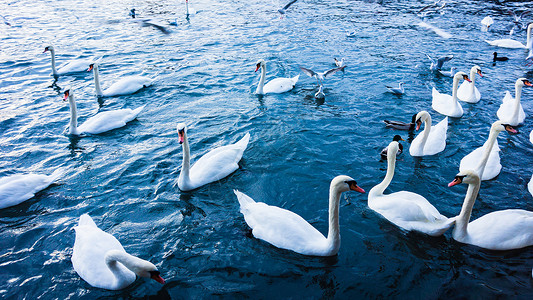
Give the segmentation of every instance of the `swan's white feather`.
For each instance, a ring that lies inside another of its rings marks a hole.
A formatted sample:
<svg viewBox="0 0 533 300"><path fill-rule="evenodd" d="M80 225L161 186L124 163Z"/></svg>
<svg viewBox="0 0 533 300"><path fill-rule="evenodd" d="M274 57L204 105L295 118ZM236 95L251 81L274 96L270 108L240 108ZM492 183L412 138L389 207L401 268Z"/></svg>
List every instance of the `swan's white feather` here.
<svg viewBox="0 0 533 300"><path fill-rule="evenodd" d="M446 145L446 138L448 126L448 117L446 117L437 124L432 126L428 137L425 144L420 153L420 145L423 139L423 132L419 133L412 142L409 150L412 156L418 156L433 155L438 153L444 150Z"/></svg>
<svg viewBox="0 0 533 300"><path fill-rule="evenodd" d="M127 122L134 120L137 116L143 109L146 106L144 105L140 107L133 110L129 109L123 109L108 111L101 112L90 118L86 120L83 124L78 127L78 132L81 134L97 134L108 131L125 126Z"/></svg>
<svg viewBox="0 0 533 300"><path fill-rule="evenodd" d="M436 111L444 115L457 118L461 117L463 114L463 109L459 102L454 103L452 95L443 94L439 92L433 87L432 92L432 108Z"/></svg>
<svg viewBox="0 0 533 300"><path fill-rule="evenodd" d="M94 57L90 58L84 58L72 60L65 64L60 67L57 71L57 75L63 75L73 73L82 72L86 72L89 66L95 59Z"/></svg>
<svg viewBox="0 0 533 300"><path fill-rule="evenodd" d="M0 209L16 205L25 201L33 197L38 192L46 188L61 176L62 170L58 169L50 175L36 174L17 174L1 178L0 179Z"/></svg>
<svg viewBox="0 0 533 300"><path fill-rule="evenodd" d="M513 126L519 125L520 123L524 122L525 118L525 112L520 102L519 107L518 117L514 118L514 111L516 98L512 97L509 91L507 91L497 112L498 118L503 122Z"/></svg>
<svg viewBox="0 0 533 300"><path fill-rule="evenodd" d="M293 89L299 78L299 75L296 76L291 78L277 78L273 79L264 85L263 90L264 94L271 93L283 93Z"/></svg>
<svg viewBox="0 0 533 300"><path fill-rule="evenodd" d="M107 97L125 95L132 94L138 91L143 88L151 85L153 81L150 77L140 76L133 75L135 76L127 76L122 78L103 91L103 96Z"/></svg>
<svg viewBox="0 0 533 300"><path fill-rule="evenodd" d="M497 140L496 140L492 148L484 170L481 180L489 180L495 178L500 173L502 166L500 162L500 158L499 153L500 149ZM478 166L483 157L486 146L486 142L483 146L477 148L460 160L460 165L459 169L461 173L467 170L474 170L479 174Z"/></svg>
<svg viewBox="0 0 533 300"><path fill-rule="evenodd" d="M512 39L500 39L491 41L486 40L484 41L491 45L504 48L517 49L527 49L527 47L523 44L522 43Z"/></svg>
<svg viewBox="0 0 533 300"><path fill-rule="evenodd" d="M472 93L472 86L475 82L471 82L463 81L459 87L457 93L458 99L465 102L472 103L478 103L481 98L481 96L479 90L474 86L474 93Z"/></svg>

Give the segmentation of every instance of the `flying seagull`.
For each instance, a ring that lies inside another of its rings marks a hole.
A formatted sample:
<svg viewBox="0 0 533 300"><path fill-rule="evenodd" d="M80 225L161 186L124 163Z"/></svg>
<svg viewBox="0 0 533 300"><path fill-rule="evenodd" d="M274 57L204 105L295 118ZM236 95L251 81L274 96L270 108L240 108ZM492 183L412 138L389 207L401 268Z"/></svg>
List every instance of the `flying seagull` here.
<svg viewBox="0 0 533 300"><path fill-rule="evenodd" d="M303 67L299 67L304 73L310 77L313 77L317 79L317 82L319 86L321 86L323 81L329 76L339 71L343 71L346 66L342 66L344 67L339 67L328 70L324 72L315 72L312 70Z"/></svg>
<svg viewBox="0 0 533 300"><path fill-rule="evenodd" d="M285 14L285 12L290 6L296 2L297 2L297 0L293 0L291 1L282 8L277 10L279 11L278 12L281 14Z"/></svg>

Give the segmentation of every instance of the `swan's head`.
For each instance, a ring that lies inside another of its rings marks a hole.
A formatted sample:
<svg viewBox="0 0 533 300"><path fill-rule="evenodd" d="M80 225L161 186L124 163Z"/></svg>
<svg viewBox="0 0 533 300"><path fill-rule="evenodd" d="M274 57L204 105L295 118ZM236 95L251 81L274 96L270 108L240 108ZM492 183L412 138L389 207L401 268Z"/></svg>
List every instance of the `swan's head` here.
<svg viewBox="0 0 533 300"><path fill-rule="evenodd" d="M139 277L150 278L158 282L158 283L165 284L165 280L160 276L160 273L155 265L154 266L151 262L140 259L138 260L142 261L134 266L133 266L132 270L135 274L139 276Z"/></svg>
<svg viewBox="0 0 533 300"><path fill-rule="evenodd" d="M67 100L71 95L72 97L72 94L70 90L71 89L68 89L64 91L64 94L63 101L67 101Z"/></svg>
<svg viewBox="0 0 533 300"><path fill-rule="evenodd" d="M358 186L356 181L352 178L348 176L344 175L339 175L334 178L331 182L330 187L331 190L336 190L341 192L345 192L351 190L356 191L361 193L365 193L364 189Z"/></svg>
<svg viewBox="0 0 533 300"><path fill-rule="evenodd" d="M91 63L88 68L87 71L92 71L94 69L98 69L98 65L95 61L94 63Z"/></svg>
<svg viewBox="0 0 533 300"><path fill-rule="evenodd" d="M420 128L423 121L424 122L429 118L431 121L431 118L428 112L426 111L420 111L416 116L416 121L415 119L416 126L416 128L417 132Z"/></svg>
<svg viewBox="0 0 533 300"><path fill-rule="evenodd" d="M54 47L50 45L51 46L46 46L43 52L44 53L48 51L52 52L54 51Z"/></svg>
<svg viewBox="0 0 533 300"><path fill-rule="evenodd" d="M516 84L515 84L517 87L530 86L530 87L533 86L533 84L526 78L519 78L516 82Z"/></svg>
<svg viewBox="0 0 533 300"><path fill-rule="evenodd" d="M454 76L454 81L457 80L463 79L469 82L471 82L471 81L466 73L462 72L457 72Z"/></svg>
<svg viewBox="0 0 533 300"><path fill-rule="evenodd" d="M255 72L257 72L263 65L264 67L266 63L265 63L264 59L261 59L257 61L256 66Z"/></svg>
<svg viewBox="0 0 533 300"><path fill-rule="evenodd" d="M518 133L518 131L510 125L508 124L506 124L501 121L497 121L493 123L491 127L491 130L495 130L497 132L507 131L510 133Z"/></svg>
<svg viewBox="0 0 533 300"><path fill-rule="evenodd" d="M447 185L450 187L457 185L461 183L472 184L479 184L480 180L479 175L473 170L467 170L457 174L452 182L451 182Z"/></svg>
<svg viewBox="0 0 533 300"><path fill-rule="evenodd" d="M185 139L186 132L187 128L185 123L180 123L177 125L177 129L179 138L179 143L182 144L184 143Z"/></svg>
<svg viewBox="0 0 533 300"><path fill-rule="evenodd" d="M472 70L474 70L480 77L484 77L483 76L480 66L476 65L473 68L472 66Z"/></svg>

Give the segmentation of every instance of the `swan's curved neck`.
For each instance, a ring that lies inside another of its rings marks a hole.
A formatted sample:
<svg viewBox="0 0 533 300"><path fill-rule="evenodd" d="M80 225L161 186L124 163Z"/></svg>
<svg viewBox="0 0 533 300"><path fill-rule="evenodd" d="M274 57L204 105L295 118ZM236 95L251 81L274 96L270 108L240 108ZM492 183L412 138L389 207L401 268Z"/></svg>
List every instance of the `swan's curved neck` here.
<svg viewBox="0 0 533 300"><path fill-rule="evenodd" d="M256 94L263 94L263 89L265 81L266 73L266 66L265 64L261 64L261 75L259 83L256 90Z"/></svg>
<svg viewBox="0 0 533 300"><path fill-rule="evenodd" d="M53 75L57 76L58 74L57 75L56 62L55 55L55 51L53 48L49 50L51 55L51 63Z"/></svg>
<svg viewBox="0 0 533 300"><path fill-rule="evenodd" d="M476 168L476 170L480 178L482 178L483 173L486 166L486 164L491 153L494 145L497 139L497 137L499 133L499 131L492 129L491 129L487 140L484 145L484 152L483 156L481 160Z"/></svg>
<svg viewBox="0 0 533 300"><path fill-rule="evenodd" d="M470 83L472 94L473 94L475 90L475 86L476 74L477 73L475 69L472 69L470 72L470 77L471 83Z"/></svg>
<svg viewBox="0 0 533 300"><path fill-rule="evenodd" d="M130 284L130 280L131 276L124 268L120 268L117 263L119 263L134 273L143 265L145 261L141 259L131 255L123 251L115 250L109 250L105 255L105 262L107 266L113 274L116 280L114 285L119 287Z"/></svg>
<svg viewBox="0 0 533 300"><path fill-rule="evenodd" d="M97 96L103 96L103 94L100 83L99 76L99 72L98 65L94 64L96 65L93 65L93 70L95 85L96 92Z"/></svg>
<svg viewBox="0 0 533 300"><path fill-rule="evenodd" d="M456 223L452 234L454 238L459 241L464 240L467 234L467 228L470 218L472 210L480 188L480 180L478 177L477 182L469 184L463 205L460 213L456 220Z"/></svg>
<svg viewBox="0 0 533 300"><path fill-rule="evenodd" d="M527 31L527 35L526 48L527 48L531 49L533 46L532 34L532 30L533 26L528 26Z"/></svg>
<svg viewBox="0 0 533 300"><path fill-rule="evenodd" d="M70 93L68 98L71 116L70 120L69 133L71 134L78 135L77 122L77 110L76 103L72 94L71 95Z"/></svg>
<svg viewBox="0 0 533 300"><path fill-rule="evenodd" d="M369 193L369 200L371 197L378 196L383 195L383 194L385 190L390 184L393 178L395 170L396 155L393 153L388 153L387 158L387 170L386 175L382 182L371 189Z"/></svg>
<svg viewBox="0 0 533 300"><path fill-rule="evenodd" d="M431 117L429 114L426 119L424 121L424 129L422 133L422 137L421 141L419 145L420 149L421 154L422 153L426 143L431 131L432 121Z"/></svg>
<svg viewBox="0 0 533 300"><path fill-rule="evenodd" d="M188 132L184 131L184 141L182 145L183 152L183 156L182 167L178 180L180 181L182 186L186 183L188 183L190 179L189 175L190 167L190 152L188 140L187 133Z"/></svg>
<svg viewBox="0 0 533 300"><path fill-rule="evenodd" d="M520 105L521 95L522 89L522 85L518 84L515 84L515 100L513 114L513 120L517 120L519 115Z"/></svg>
<svg viewBox="0 0 533 300"><path fill-rule="evenodd" d="M329 226L327 240L330 245L332 252L337 252L340 247L340 237L339 214L339 209L340 199L342 192L330 185L329 200Z"/></svg>
<svg viewBox="0 0 533 300"><path fill-rule="evenodd" d="M458 86L460 78L458 78L454 77L453 83L452 98L453 103L454 107L457 106L457 100L458 102L457 94Z"/></svg>

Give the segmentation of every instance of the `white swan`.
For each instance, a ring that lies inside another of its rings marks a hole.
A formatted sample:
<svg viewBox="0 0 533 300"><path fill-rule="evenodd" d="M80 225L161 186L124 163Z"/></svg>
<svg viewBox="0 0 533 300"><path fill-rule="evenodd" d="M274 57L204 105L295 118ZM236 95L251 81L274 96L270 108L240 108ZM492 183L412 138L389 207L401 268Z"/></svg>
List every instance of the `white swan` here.
<svg viewBox="0 0 533 300"><path fill-rule="evenodd" d="M477 148L462 159L461 158L459 170L461 172L469 170L475 170L482 180L489 180L495 178L500 173L502 166L500 163L500 158L499 153L500 149L498 145L497 138L499 133L506 130L512 133L517 133L517 131L509 125L499 121L497 121L492 124L488 138L484 145Z"/></svg>
<svg viewBox="0 0 533 300"><path fill-rule="evenodd" d="M56 69L55 48L52 45L45 47L43 53L49 51L51 55L52 74L55 76L63 75L73 73L86 71L88 65L94 61L94 58L83 58L69 61L69 62L63 65L58 69Z"/></svg>
<svg viewBox="0 0 533 300"><path fill-rule="evenodd" d="M493 46L515 49L526 49L531 48L532 44L531 34L532 34L533 23L530 23L527 28L527 38L526 45L522 44L522 43L512 39L500 39L491 41L485 40L488 43Z"/></svg>
<svg viewBox="0 0 533 300"><path fill-rule="evenodd" d="M480 93L475 84L476 72L481 77L483 77L481 69L477 64L471 68L469 79L471 80L471 82L463 81L457 91L457 96L459 100L470 103L478 103L481 97Z"/></svg>
<svg viewBox="0 0 533 300"><path fill-rule="evenodd" d="M151 78L143 76L126 76L122 78L103 91L100 84L99 75L99 69L97 63L91 63L88 70L89 71L93 70L94 76L95 87L97 96L102 97L109 97L132 94L138 91L143 88L147 87L151 85L153 81Z"/></svg>
<svg viewBox="0 0 533 300"><path fill-rule="evenodd" d="M19 204L33 197L38 192L46 188L61 176L62 171L58 169L54 171L51 175L35 174L19 174L11 175L6 177L0 178L0 209L1 209Z"/></svg>
<svg viewBox="0 0 533 300"><path fill-rule="evenodd" d="M533 174L532 176L529 183L528 184L528 190L533 196ZM530 133L530 137L529 138L531 143L533 144L533 129Z"/></svg>
<svg viewBox="0 0 533 300"><path fill-rule="evenodd" d="M239 168L238 163L241 159L244 151L247 147L251 135L248 133L237 143L220 147L213 149L203 156L190 168L190 153L187 132L187 126L183 123L178 123L177 128L179 139L179 143L182 144L183 152L183 158L182 169L179 175L178 182L179 189L183 191L189 191L197 188L209 183L220 180L232 173Z"/></svg>
<svg viewBox="0 0 533 300"><path fill-rule="evenodd" d="M453 85L452 96L445 94L439 93L433 86L432 93L432 108L436 111L442 114L447 116L459 118L463 115L463 110L462 106L458 102L457 93L459 80L463 79L469 82L471 82L467 75L463 72L459 72L454 75L453 80Z"/></svg>
<svg viewBox="0 0 533 300"><path fill-rule="evenodd" d="M464 202L460 213L457 217L455 226L452 235L454 239L460 242L492 250L506 250L522 248L533 245L533 212L519 209L510 209L492 212L481 217L469 223L473 207L480 188L480 181L479 177L475 171L469 170L464 172L460 172L448 186L453 186L462 183L468 183L468 188Z"/></svg>
<svg viewBox="0 0 533 300"><path fill-rule="evenodd" d="M417 124L417 130L420 128L421 122L424 122L424 129L422 133L418 134L411 144L409 150L411 156L423 156L436 154L444 150L446 145L446 137L448 126L448 117L445 118L436 125L431 127L432 123L430 114L426 111L422 111L417 114L415 123Z"/></svg>
<svg viewBox="0 0 533 300"><path fill-rule="evenodd" d="M525 78L519 78L515 84L515 98L512 97L509 91L506 91L505 97L503 98L503 102L500 106L497 112L497 115L502 122L510 124L512 126L516 126L523 122L525 118L525 113L520 102L522 90L522 86L533 86L529 80Z"/></svg>
<svg viewBox="0 0 533 300"><path fill-rule="evenodd" d="M73 94L69 89L64 92L64 101L68 98L71 115L69 129L69 134L75 135L96 134L102 133L108 131L125 126L127 122L133 121L143 109L145 105L133 110L129 109L123 109L100 112L85 121L81 126L77 126L77 109Z"/></svg>
<svg viewBox="0 0 533 300"><path fill-rule="evenodd" d="M300 216L292 212L282 208L268 205L262 202L256 202L248 196L234 189L234 191L240 204L240 211L244 216L246 223L251 227L254 237L265 241L279 248L291 250L300 254L318 256L332 256L337 254L340 247L339 206L341 194L346 191L353 190L364 194L364 190L359 187L354 179L348 176L342 175L336 177L331 181L329 193L329 228L327 238Z"/></svg>
<svg viewBox="0 0 533 300"><path fill-rule="evenodd" d="M256 72L261 68L261 76L256 90L256 94L281 93L283 93L293 89L299 78L299 75L291 78L276 78L272 80L265 84L266 70L266 62L261 58L256 64Z"/></svg>
<svg viewBox="0 0 533 300"><path fill-rule="evenodd" d="M433 236L437 236L441 235L454 224L454 218L448 218L440 214L436 208L426 199L422 196L412 192L403 191L392 193L387 195L383 194L385 190L389 185L393 178L395 169L396 155L399 147L398 142L394 141L389 144L387 157L388 165L386 176L381 183L373 187L368 194L368 206L396 225L408 231L415 230Z"/></svg>
<svg viewBox="0 0 533 300"><path fill-rule="evenodd" d="M125 288L135 281L136 275L147 278L151 278L163 285L165 282L155 265L147 261L131 255L126 252L119 241L113 236L99 229L88 214L84 214L80 216L78 226L74 227L76 236L71 259L74 269L82 279L94 287L111 290L117 290Z"/></svg>

